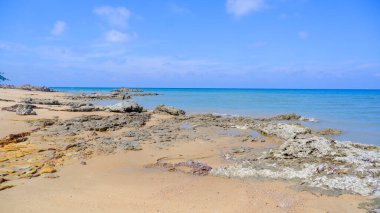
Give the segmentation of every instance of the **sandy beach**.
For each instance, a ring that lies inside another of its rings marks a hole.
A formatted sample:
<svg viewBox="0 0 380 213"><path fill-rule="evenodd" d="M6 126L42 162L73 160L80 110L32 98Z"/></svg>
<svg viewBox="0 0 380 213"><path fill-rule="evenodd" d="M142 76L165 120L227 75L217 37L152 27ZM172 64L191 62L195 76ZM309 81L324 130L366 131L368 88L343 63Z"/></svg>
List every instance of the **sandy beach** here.
<svg viewBox="0 0 380 213"><path fill-rule="evenodd" d="M223 175L218 173L254 156L280 147L285 141L280 134L264 134L265 129L256 137L251 136L249 132L256 128L247 125L251 122L266 122L265 119L254 121L247 118L220 120L209 115L199 115L187 116L174 108L162 108L153 112L114 112L91 106L84 110L83 106L73 108L74 103L88 103L83 100L76 100L67 94L56 92L29 91L16 89L0 89L0 135L0 179L0 212L189 212L367 212L363 204L376 198L375 189L364 196L367 192L331 189L332 193L325 189L321 191L296 187L307 183L300 180L287 180L283 178ZM26 98L31 102L39 100L41 104L33 104L36 115L22 115L3 109L19 103L25 104ZM55 100L60 103L46 104L46 100ZM277 120L293 118L282 118L268 119L276 124ZM92 127L91 119L95 119L97 123ZM13 137L21 133L27 133L22 136ZM372 148L378 155L378 148ZM110 117L105 121L101 120L105 117Z"/></svg>

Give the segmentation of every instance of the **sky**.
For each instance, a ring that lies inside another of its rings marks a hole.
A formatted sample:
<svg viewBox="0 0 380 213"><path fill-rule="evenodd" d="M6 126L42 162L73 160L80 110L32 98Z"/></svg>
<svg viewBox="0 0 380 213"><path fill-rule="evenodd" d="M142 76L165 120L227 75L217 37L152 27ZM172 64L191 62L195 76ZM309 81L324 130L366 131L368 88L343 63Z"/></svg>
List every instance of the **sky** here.
<svg viewBox="0 0 380 213"><path fill-rule="evenodd" d="M101 0L85 1L63 0L0 0L0 71L9 79L8 84L28 84L52 86L138 87L191 88L349 88L380 89L380 1L376 0L179 0Z"/></svg>

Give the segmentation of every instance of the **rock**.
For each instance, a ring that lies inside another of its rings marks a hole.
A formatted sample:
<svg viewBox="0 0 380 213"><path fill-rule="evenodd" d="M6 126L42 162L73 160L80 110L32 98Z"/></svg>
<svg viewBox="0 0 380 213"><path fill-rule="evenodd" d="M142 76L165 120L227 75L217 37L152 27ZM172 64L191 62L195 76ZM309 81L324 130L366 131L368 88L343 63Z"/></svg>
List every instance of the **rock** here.
<svg viewBox="0 0 380 213"><path fill-rule="evenodd" d="M57 170L56 169L49 166L45 166L41 168L39 172L40 174L49 173L55 173Z"/></svg>
<svg viewBox="0 0 380 213"><path fill-rule="evenodd" d="M14 102L16 101L5 99L0 98L0 101L7 102Z"/></svg>
<svg viewBox="0 0 380 213"><path fill-rule="evenodd" d="M339 135L343 132L342 131L337 129L327 128L328 129L319 130L321 131L316 131L315 134L321 136L332 136Z"/></svg>
<svg viewBox="0 0 380 213"><path fill-rule="evenodd" d="M118 89L111 91L117 93L121 93L136 92L144 92L143 90L135 89L131 89L123 87Z"/></svg>
<svg viewBox="0 0 380 213"><path fill-rule="evenodd" d="M293 113L289 114L287 114L277 115L273 117L269 118L258 119L258 120L265 121L283 120L298 120L302 117L301 116Z"/></svg>
<svg viewBox="0 0 380 213"><path fill-rule="evenodd" d="M17 143L26 141L28 139L27 136L28 136L32 133L30 132L25 132L21 133L15 134L10 134L10 135L2 139L0 139L0 146L6 145L12 143Z"/></svg>
<svg viewBox="0 0 380 213"><path fill-rule="evenodd" d="M334 157L333 150L333 146L334 148L336 141L322 137L318 137L314 136L315 137L300 139L291 139L284 142L279 148L272 153L275 158L287 159L298 158L323 158Z"/></svg>
<svg viewBox="0 0 380 213"><path fill-rule="evenodd" d="M7 181L6 179L0 177L0 184Z"/></svg>
<svg viewBox="0 0 380 213"><path fill-rule="evenodd" d="M89 131L103 131L112 130L112 131L120 129L124 127L140 127L144 125L146 121L148 121L150 117L148 114L131 112L132 113L116 114L118 115L109 116L87 115L78 117L60 122L56 125L49 128L48 131L56 133L64 133L64 134L80 132Z"/></svg>
<svg viewBox="0 0 380 213"><path fill-rule="evenodd" d="M80 164L83 165L87 165L86 161L81 161Z"/></svg>
<svg viewBox="0 0 380 213"><path fill-rule="evenodd" d="M5 107L1 108L2 110L12 112L16 112L16 109L20 106L22 106L22 104L17 104L7 107Z"/></svg>
<svg viewBox="0 0 380 213"><path fill-rule="evenodd" d="M11 85L0 85L0 88L7 89L18 89L31 91L35 91L50 92L55 92L55 91L47 87L43 86L42 87L29 85L23 85L19 86Z"/></svg>
<svg viewBox="0 0 380 213"><path fill-rule="evenodd" d="M61 105L63 104L58 101L59 100L49 99L39 99L29 98L25 98L27 99L23 99L22 102L29 104L33 104L46 105Z"/></svg>
<svg viewBox="0 0 380 213"><path fill-rule="evenodd" d="M132 100L125 100L127 101L123 101L114 105L108 106L106 107L109 111L114 112L126 113L127 112L142 112L143 108L144 107L142 107Z"/></svg>
<svg viewBox="0 0 380 213"><path fill-rule="evenodd" d="M37 115L37 114L33 109L36 107L33 105L19 105L16 109L16 114L21 115Z"/></svg>
<svg viewBox="0 0 380 213"><path fill-rule="evenodd" d="M78 104L78 106L73 106L70 108L65 110L65 111L78 112L88 112L99 111L103 111L104 109L103 107L99 107L95 106L92 104Z"/></svg>
<svg viewBox="0 0 380 213"><path fill-rule="evenodd" d="M118 147L125 150L132 150L136 151L138 150L142 150L140 143L133 141L123 141L118 143Z"/></svg>
<svg viewBox="0 0 380 213"><path fill-rule="evenodd" d="M278 123L262 123L264 124L259 124L255 126L258 132L265 135L271 135L279 137L279 138L287 140L296 138L297 136L309 134L311 133L311 129L308 128L298 124Z"/></svg>
<svg viewBox="0 0 380 213"><path fill-rule="evenodd" d="M185 111L171 106L159 105L154 109L154 111L152 112L156 113L160 114L160 113L172 115L177 116L181 115L185 115L186 114Z"/></svg>
<svg viewBox="0 0 380 213"><path fill-rule="evenodd" d="M56 174L54 173L45 173L41 175L43 176L41 177L53 179L58 178L60 177Z"/></svg>

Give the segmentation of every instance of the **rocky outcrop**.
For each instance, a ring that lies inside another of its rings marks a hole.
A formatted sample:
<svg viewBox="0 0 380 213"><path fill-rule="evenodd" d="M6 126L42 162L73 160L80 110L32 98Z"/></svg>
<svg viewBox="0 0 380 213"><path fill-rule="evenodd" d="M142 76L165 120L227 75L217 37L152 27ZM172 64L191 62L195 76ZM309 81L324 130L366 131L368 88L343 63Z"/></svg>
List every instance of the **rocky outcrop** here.
<svg viewBox="0 0 380 213"><path fill-rule="evenodd" d="M58 101L59 100L49 99L41 99L31 98L27 98L22 100L23 103L31 104L48 105L61 105L63 104Z"/></svg>
<svg viewBox="0 0 380 213"><path fill-rule="evenodd" d="M308 128L298 124L278 123L263 123L255 126L256 130L262 134L265 135L270 135L278 137L285 140L292 139L296 138L297 136L309 134L311 133L311 129Z"/></svg>
<svg viewBox="0 0 380 213"><path fill-rule="evenodd" d="M124 113L131 112L141 112L143 111L143 107L142 107L135 102L136 101L130 100L125 100L127 101L123 101L114 105L109 106L105 107L107 111L114 112Z"/></svg>
<svg viewBox="0 0 380 213"><path fill-rule="evenodd" d="M97 93L87 94L83 93L78 95L73 95L66 98L73 100L84 100L88 101L99 100L123 100L131 98L127 95L122 93Z"/></svg>
<svg viewBox="0 0 380 213"><path fill-rule="evenodd" d="M3 107L2 110L12 112L16 112L16 114L21 115L36 115L36 113L33 109L37 107L33 105L16 104L8 107Z"/></svg>
<svg viewBox="0 0 380 213"><path fill-rule="evenodd" d="M339 135L343 132L342 131L337 129L327 128L328 129L323 129L315 132L316 135L323 136L332 136Z"/></svg>
<svg viewBox="0 0 380 213"><path fill-rule="evenodd" d="M171 106L159 105L154 109L154 111L152 112L159 114L167 114L177 116L181 115L185 115L186 114L185 111Z"/></svg>
<svg viewBox="0 0 380 213"><path fill-rule="evenodd" d="M55 92L55 91L47 87L43 86L42 87L29 85L23 85L19 86L11 85L0 85L0 88L7 89L18 89L31 91L35 91L50 92Z"/></svg>
<svg viewBox="0 0 380 213"><path fill-rule="evenodd" d="M21 115L37 115L37 114L33 109L36 107L33 105L19 105L16 109L16 114Z"/></svg>
<svg viewBox="0 0 380 213"><path fill-rule="evenodd" d="M257 120L264 121L268 121L285 120L299 120L301 117L302 116L292 113L288 114L276 115L276 116L269 118L265 118L259 119Z"/></svg>
<svg viewBox="0 0 380 213"><path fill-rule="evenodd" d="M252 159L248 161L241 157L233 166L216 168L211 171L212 175L244 178L251 177L296 180L300 180L305 187L309 187L320 190L326 190L337 193L348 192L363 195L380 195L380 148L375 146L336 141L331 139L309 135L311 136L300 138L291 138L287 140L279 147L270 151L257 156L246 155L246 159ZM234 159L234 157L229 156L229 159Z"/></svg>
<svg viewBox="0 0 380 213"><path fill-rule="evenodd" d="M59 122L48 130L51 132L68 134L70 133L74 133L86 131L110 131L120 129L124 127L139 127L145 124L150 118L148 114L141 113L137 113L131 112L133 113L117 114L119 115L108 116L88 115L75 118Z"/></svg>
<svg viewBox="0 0 380 213"><path fill-rule="evenodd" d="M137 89L133 89L122 87L123 88L116 89L111 92L122 93L137 92L144 92L143 90Z"/></svg>

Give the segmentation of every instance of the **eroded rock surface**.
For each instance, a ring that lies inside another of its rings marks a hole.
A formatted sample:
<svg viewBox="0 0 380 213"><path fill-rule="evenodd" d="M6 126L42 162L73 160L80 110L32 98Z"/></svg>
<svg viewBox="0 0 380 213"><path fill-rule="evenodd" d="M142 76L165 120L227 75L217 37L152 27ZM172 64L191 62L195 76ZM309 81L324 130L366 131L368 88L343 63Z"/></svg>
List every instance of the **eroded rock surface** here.
<svg viewBox="0 0 380 213"><path fill-rule="evenodd" d="M156 113L167 114L177 116L181 115L185 115L185 111L171 106L160 105L156 107L153 112Z"/></svg>
<svg viewBox="0 0 380 213"><path fill-rule="evenodd" d="M135 102L136 101L130 100L126 100L119 103L109 106L106 107L107 110L113 112L125 113L126 112L141 112L143 111L143 107L142 107Z"/></svg>

